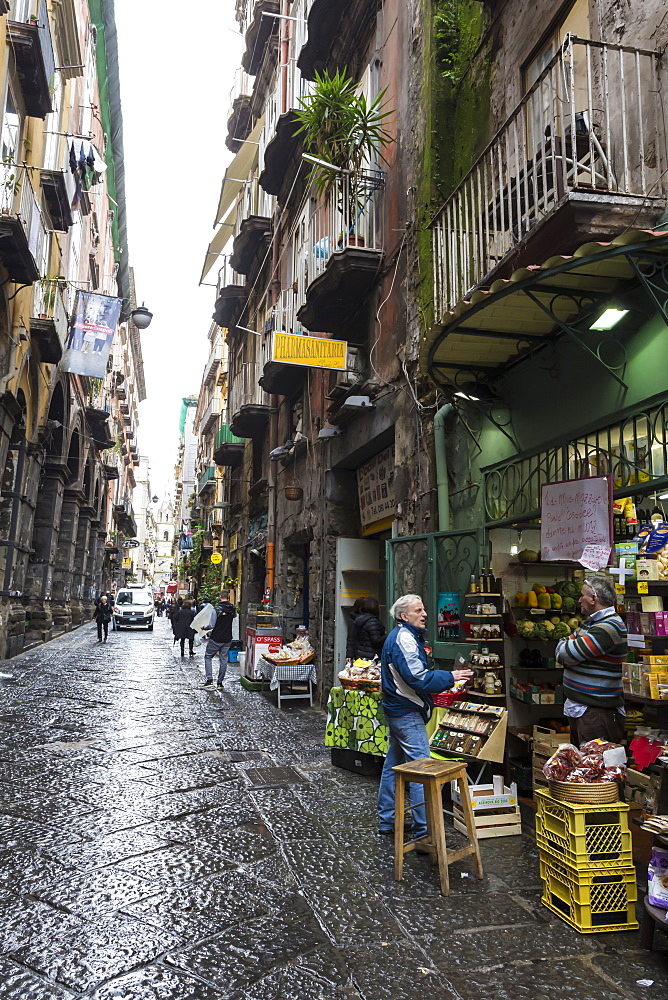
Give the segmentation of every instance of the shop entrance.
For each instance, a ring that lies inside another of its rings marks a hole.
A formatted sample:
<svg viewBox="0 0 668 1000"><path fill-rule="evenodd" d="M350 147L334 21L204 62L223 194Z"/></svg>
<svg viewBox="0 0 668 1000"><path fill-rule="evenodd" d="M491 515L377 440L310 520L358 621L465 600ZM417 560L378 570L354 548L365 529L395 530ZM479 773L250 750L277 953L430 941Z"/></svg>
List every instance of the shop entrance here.
<svg viewBox="0 0 668 1000"><path fill-rule="evenodd" d="M334 673L332 680L336 684L339 671L344 667L348 627L353 607L357 599L368 596L375 597L379 603L381 621L385 621L387 616L386 599L386 573L385 542L391 533L382 531L377 537L361 539L353 538L338 538L336 550L336 607Z"/></svg>

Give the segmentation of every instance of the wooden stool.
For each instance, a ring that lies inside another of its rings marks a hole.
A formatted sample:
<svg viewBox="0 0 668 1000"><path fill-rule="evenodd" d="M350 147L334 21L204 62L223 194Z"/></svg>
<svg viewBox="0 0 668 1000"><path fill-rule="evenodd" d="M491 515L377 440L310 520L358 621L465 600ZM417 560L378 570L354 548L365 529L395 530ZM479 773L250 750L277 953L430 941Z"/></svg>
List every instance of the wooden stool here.
<svg viewBox="0 0 668 1000"><path fill-rule="evenodd" d="M392 767L396 775L395 790L395 880L400 881L403 875L403 855L419 846L430 852L434 864L438 863L442 895L450 895L448 865L466 856L473 855L475 871L478 878L483 878L483 869L473 816L468 786L466 767L465 763L442 761L427 757ZM466 823L469 845L456 851L447 852L442 801L442 788L445 783L457 780L461 799L461 807ZM404 843L405 784L409 782L420 783L424 789L428 834L426 839Z"/></svg>

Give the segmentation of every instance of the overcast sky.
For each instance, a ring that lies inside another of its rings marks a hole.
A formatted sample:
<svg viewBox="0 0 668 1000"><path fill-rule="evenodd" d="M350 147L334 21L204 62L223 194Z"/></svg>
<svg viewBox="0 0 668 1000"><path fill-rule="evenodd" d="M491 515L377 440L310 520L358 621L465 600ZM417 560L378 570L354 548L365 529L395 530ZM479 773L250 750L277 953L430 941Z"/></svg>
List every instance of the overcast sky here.
<svg viewBox="0 0 668 1000"><path fill-rule="evenodd" d="M153 495L173 491L173 472L178 442L178 421L182 396L198 393L202 371L209 353L208 331L215 300L215 288L198 285L206 250L213 235L213 224L224 170L232 157L225 145L230 90L242 50L234 16L234 0L200 0L190 8L179 0L163 0L159 4L126 0L115 0L122 91L130 265L134 267L137 295L155 315L150 328L141 334L148 399L141 404L138 440L141 454L149 455ZM213 268L206 281L215 282L218 268Z"/></svg>

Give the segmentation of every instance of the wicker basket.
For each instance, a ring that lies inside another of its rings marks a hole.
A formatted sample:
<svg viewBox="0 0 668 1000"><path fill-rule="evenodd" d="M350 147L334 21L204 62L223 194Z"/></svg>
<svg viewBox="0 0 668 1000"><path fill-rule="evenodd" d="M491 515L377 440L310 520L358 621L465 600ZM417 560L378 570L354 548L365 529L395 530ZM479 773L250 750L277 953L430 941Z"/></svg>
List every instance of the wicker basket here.
<svg viewBox="0 0 668 1000"><path fill-rule="evenodd" d="M371 692L380 692L380 683L376 681L355 680L339 676L339 682L342 687L347 690L357 690Z"/></svg>
<svg viewBox="0 0 668 1000"><path fill-rule="evenodd" d="M292 501L298 501L302 499L303 495L303 489L297 480L292 479L289 484L285 486L284 491L286 499Z"/></svg>
<svg viewBox="0 0 668 1000"><path fill-rule="evenodd" d="M315 658L315 649L309 653L304 655L296 655L288 659L283 658L279 659L274 658L271 654L263 654L263 658L267 661L276 666L288 666L307 665L313 662Z"/></svg>
<svg viewBox="0 0 668 1000"><path fill-rule="evenodd" d="M567 802L597 804L617 802L619 798L619 788L617 782L613 781L583 784L578 784L550 779L549 784L550 794L556 799Z"/></svg>

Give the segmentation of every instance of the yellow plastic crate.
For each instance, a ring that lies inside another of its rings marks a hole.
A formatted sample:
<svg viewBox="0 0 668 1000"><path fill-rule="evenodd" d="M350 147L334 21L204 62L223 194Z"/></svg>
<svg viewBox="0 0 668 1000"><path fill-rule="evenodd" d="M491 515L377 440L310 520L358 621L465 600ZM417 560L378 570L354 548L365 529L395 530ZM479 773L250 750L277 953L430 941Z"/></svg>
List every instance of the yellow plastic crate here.
<svg viewBox="0 0 668 1000"><path fill-rule="evenodd" d="M631 835L628 825L628 806L622 803L616 803L593 807L561 802L544 793L537 793L538 809L536 817L536 839L539 847L574 868L594 870L604 865L626 866L632 864L632 852Z"/></svg>
<svg viewBox="0 0 668 1000"><path fill-rule="evenodd" d="M634 867L607 868L602 872L580 872L558 862L550 855L540 854L540 872L543 883L542 903L580 933L596 933L625 930L636 930L639 925L636 919L636 905L637 896L636 873Z"/></svg>
<svg viewBox="0 0 668 1000"><path fill-rule="evenodd" d="M537 819L543 830L546 828L565 838L567 834L577 837L584 837L589 826L618 825L622 832L629 832L628 817L630 806L622 801L595 805L564 802L553 798L548 791L536 790Z"/></svg>
<svg viewBox="0 0 668 1000"><path fill-rule="evenodd" d="M566 838L558 837L548 830L543 834L536 823L536 842L540 851L576 870L587 871L607 870L608 867L627 867L633 864L630 832L624 832L617 826L608 825L589 827L584 838Z"/></svg>

